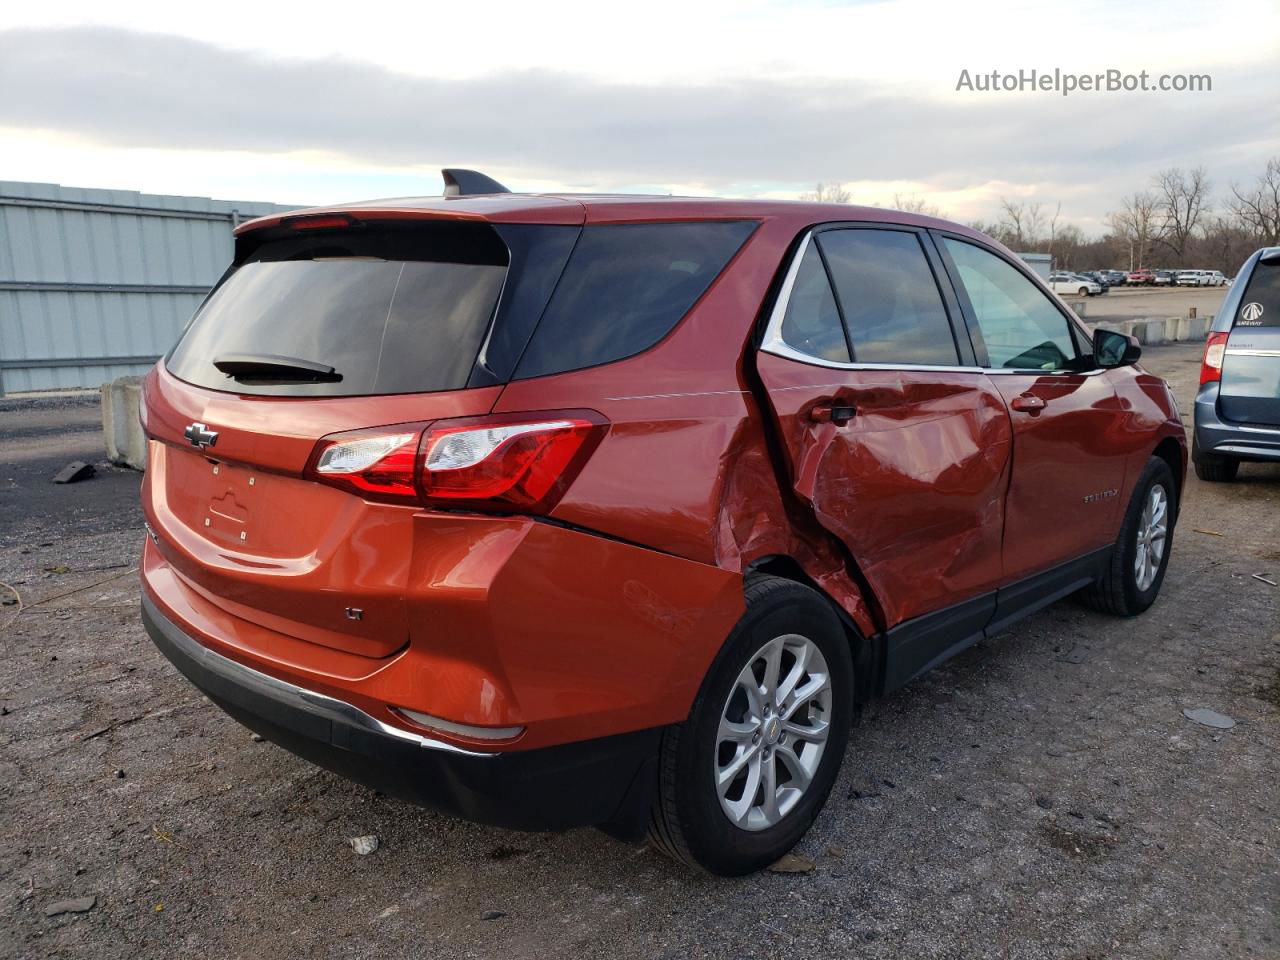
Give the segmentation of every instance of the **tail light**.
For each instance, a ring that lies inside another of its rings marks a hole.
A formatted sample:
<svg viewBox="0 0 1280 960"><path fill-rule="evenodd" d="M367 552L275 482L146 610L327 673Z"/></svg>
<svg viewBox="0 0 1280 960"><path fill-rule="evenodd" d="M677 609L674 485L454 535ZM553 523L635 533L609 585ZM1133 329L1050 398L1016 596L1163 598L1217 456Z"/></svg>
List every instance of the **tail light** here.
<svg viewBox="0 0 1280 960"><path fill-rule="evenodd" d="M549 513L604 435L608 424L598 413L577 410L537 415L507 415L398 425L331 435L320 440L305 473L309 478L376 501L541 513Z"/></svg>
<svg viewBox="0 0 1280 960"><path fill-rule="evenodd" d="M352 431L323 438L318 444L307 472L311 478L371 499L395 502L413 502L417 500L416 479L417 454L422 428L422 424L402 424L390 428Z"/></svg>
<svg viewBox="0 0 1280 960"><path fill-rule="evenodd" d="M1229 334L1225 332L1209 333L1203 358L1200 376L1200 385L1220 380L1227 342Z"/></svg>

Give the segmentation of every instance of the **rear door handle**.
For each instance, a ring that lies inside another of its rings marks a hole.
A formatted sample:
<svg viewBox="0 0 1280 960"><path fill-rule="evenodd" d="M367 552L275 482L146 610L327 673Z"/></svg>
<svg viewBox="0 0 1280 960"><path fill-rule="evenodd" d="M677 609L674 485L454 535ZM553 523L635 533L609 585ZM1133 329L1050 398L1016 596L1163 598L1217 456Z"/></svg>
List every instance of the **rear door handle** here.
<svg viewBox="0 0 1280 960"><path fill-rule="evenodd" d="M822 423L829 422L839 426L846 424L856 416L856 410L853 406L838 404L819 404L811 408L809 415L812 421Z"/></svg>
<svg viewBox="0 0 1280 960"><path fill-rule="evenodd" d="M1024 393L1016 397L1011 401L1010 405L1012 409L1023 412L1037 413L1045 408L1046 404L1044 399L1036 395L1028 393Z"/></svg>

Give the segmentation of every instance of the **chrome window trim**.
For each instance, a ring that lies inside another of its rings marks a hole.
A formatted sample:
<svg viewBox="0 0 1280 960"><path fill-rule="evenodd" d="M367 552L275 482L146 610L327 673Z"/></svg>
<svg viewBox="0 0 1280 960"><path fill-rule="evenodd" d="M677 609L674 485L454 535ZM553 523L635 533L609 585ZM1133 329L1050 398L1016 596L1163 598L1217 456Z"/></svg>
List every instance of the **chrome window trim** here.
<svg viewBox="0 0 1280 960"><path fill-rule="evenodd" d="M1107 372L1108 368L1098 368L1087 371L1046 371L1033 368L1027 369L982 367L975 365L935 365L868 363L832 361L804 353L787 344L782 337L782 326L802 261L813 239L815 228L810 227L792 257L767 323L759 351L802 363L832 369L852 371L896 370L918 372L965 373L981 373L991 375L1037 374L1043 376L1091 376ZM961 325L965 322L961 315Z"/></svg>
<svg viewBox="0 0 1280 960"><path fill-rule="evenodd" d="M761 349L771 353L792 358L809 357L786 344L782 337L782 326L802 262L812 242L814 232L810 227L793 255L769 319L761 345ZM814 356L813 360L821 365L836 365L831 361L824 361Z"/></svg>

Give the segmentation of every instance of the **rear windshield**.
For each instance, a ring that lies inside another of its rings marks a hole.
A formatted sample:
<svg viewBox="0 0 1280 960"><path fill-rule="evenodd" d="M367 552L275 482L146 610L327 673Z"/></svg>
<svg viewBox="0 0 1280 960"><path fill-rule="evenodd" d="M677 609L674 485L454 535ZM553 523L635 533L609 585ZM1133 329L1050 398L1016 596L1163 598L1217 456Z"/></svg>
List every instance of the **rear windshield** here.
<svg viewBox="0 0 1280 960"><path fill-rule="evenodd" d="M166 361L170 373L197 386L243 394L274 396L349 396L443 391L569 371L616 361L648 349L668 334L697 301L753 231L754 221L603 225L572 227L448 223L288 234L283 230L238 257L239 263L206 301Z"/></svg>
<svg viewBox="0 0 1280 960"><path fill-rule="evenodd" d="M488 226L450 224L416 230L413 234L335 233L285 238L260 246L225 278L199 311L166 362L169 371L179 378L202 387L251 395L338 396L431 392L465 387L497 304L507 272L508 249ZM243 364L246 357L334 368L321 382L279 381L271 371L232 378L215 365L233 357Z"/></svg>
<svg viewBox="0 0 1280 960"><path fill-rule="evenodd" d="M1267 327L1280 326L1280 263L1257 262L1240 303L1234 324L1238 328Z"/></svg>

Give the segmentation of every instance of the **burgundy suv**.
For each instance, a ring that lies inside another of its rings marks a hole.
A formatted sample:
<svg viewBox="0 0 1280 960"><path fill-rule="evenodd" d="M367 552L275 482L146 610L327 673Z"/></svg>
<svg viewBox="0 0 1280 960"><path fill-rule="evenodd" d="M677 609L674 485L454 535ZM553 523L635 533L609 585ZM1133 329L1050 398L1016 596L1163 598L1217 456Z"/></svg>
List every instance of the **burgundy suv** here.
<svg viewBox="0 0 1280 960"><path fill-rule="evenodd" d="M599 825L621 836L649 835L668 854L724 875L759 869L792 847L818 814L844 761L854 709L1053 601L1079 591L1103 611L1134 616L1155 601L1166 568L1186 460L1184 431L1164 381L1141 370L1132 339L1086 328L1015 256L985 236L953 223L879 208L738 200L510 195L486 178L457 170L450 196L359 204L260 219L238 228L234 264L144 384L144 426L151 440L144 492L143 620L156 644L210 699L263 736L333 770L434 809L525 830Z"/></svg>

